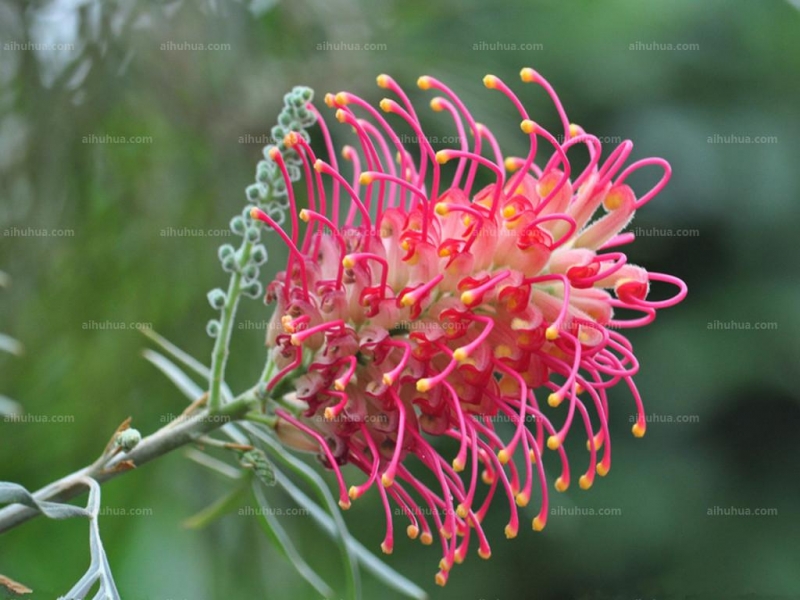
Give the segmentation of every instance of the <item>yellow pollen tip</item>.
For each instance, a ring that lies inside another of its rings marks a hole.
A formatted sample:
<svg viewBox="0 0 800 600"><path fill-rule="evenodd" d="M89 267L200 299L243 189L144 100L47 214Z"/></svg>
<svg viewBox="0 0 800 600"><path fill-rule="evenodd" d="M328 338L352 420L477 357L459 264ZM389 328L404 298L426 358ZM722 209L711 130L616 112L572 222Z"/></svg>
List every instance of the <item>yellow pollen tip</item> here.
<svg viewBox="0 0 800 600"><path fill-rule="evenodd" d="M528 505L530 498L526 493L522 492L517 495L515 499L516 503L519 507L524 507Z"/></svg>
<svg viewBox="0 0 800 600"><path fill-rule="evenodd" d="M343 380L339 379L338 379L334 381L334 387L336 391L342 391L344 390L346 386Z"/></svg>
<svg viewBox="0 0 800 600"><path fill-rule="evenodd" d="M407 535L410 539L414 540L415 538L416 540L419 535L419 529L418 527L413 525L409 525L406 530Z"/></svg>
<svg viewBox="0 0 800 600"><path fill-rule="evenodd" d="M353 500L357 499L359 496L359 492L357 487L355 486L351 486L348 491L348 494L352 501Z"/></svg>
<svg viewBox="0 0 800 600"><path fill-rule="evenodd" d="M283 140L283 144L288 147L293 147L299 143L299 137L297 133L292 131L285 135Z"/></svg>
<svg viewBox="0 0 800 600"><path fill-rule="evenodd" d="M502 464L506 464L509 462L510 458L510 453L505 449L501 449L497 454L499 462Z"/></svg>
<svg viewBox="0 0 800 600"><path fill-rule="evenodd" d="M339 105L345 105L349 104L349 101L346 93L344 92L340 92L335 95L334 99L336 104Z"/></svg>
<svg viewBox="0 0 800 600"><path fill-rule="evenodd" d="M496 89L497 85L500 82L496 76L488 74L483 78L483 83L487 89Z"/></svg>
<svg viewBox="0 0 800 600"><path fill-rule="evenodd" d="M491 551L487 549L488 550L478 549L478 554L482 559L487 560L491 557Z"/></svg>
<svg viewBox="0 0 800 600"><path fill-rule="evenodd" d="M384 385L389 386L390 386L394 383L394 379L389 373L383 375L382 382L383 380Z"/></svg>
<svg viewBox="0 0 800 600"><path fill-rule="evenodd" d="M348 255L343 258L342 263L343 267L348 269L352 269L356 265L355 261L352 257Z"/></svg>
<svg viewBox="0 0 800 600"><path fill-rule="evenodd" d="M299 346L303 343L302 342L300 338L298 338L297 334L293 334L290 338L290 343L294 346Z"/></svg>
<svg viewBox="0 0 800 600"><path fill-rule="evenodd" d="M517 160L511 157L507 157L504 161L504 166L507 171L512 172L516 172L519 168L519 164Z"/></svg>
<svg viewBox="0 0 800 600"><path fill-rule="evenodd" d="M261 212L259 208L253 207L250 211L250 217L255 220L257 220L258 219Z"/></svg>
<svg viewBox="0 0 800 600"><path fill-rule="evenodd" d="M453 559L453 561L457 564L462 564L465 558L463 554L460 550L461 549L457 549L454 554Z"/></svg>
<svg viewBox="0 0 800 600"><path fill-rule="evenodd" d="M581 134L581 127L573 123L569 125L569 134L571 138L577 137L577 136Z"/></svg>
<svg viewBox="0 0 800 600"><path fill-rule="evenodd" d="M385 74L381 74L377 76L376 81L377 84L379 88L385 89L388 87L390 80L389 76Z"/></svg>
<svg viewBox="0 0 800 600"><path fill-rule="evenodd" d="M441 587L445 587L447 581L443 574L441 573L437 573L435 577L435 584Z"/></svg>
<svg viewBox="0 0 800 600"><path fill-rule="evenodd" d="M533 133L536 129L536 123L530 119L526 119L521 122L520 127L523 132L527 134Z"/></svg>
<svg viewBox="0 0 800 600"><path fill-rule="evenodd" d="M582 475L579 479L579 485L581 489L586 490L590 489L593 483L593 482L590 478L585 475Z"/></svg>
<svg viewBox="0 0 800 600"><path fill-rule="evenodd" d="M545 521L543 520L538 516L533 519L532 524L532 529L535 531L541 531L544 529L545 525Z"/></svg>
<svg viewBox="0 0 800 600"><path fill-rule="evenodd" d="M549 437L547 441L547 445L550 450L557 450L561 445L561 443L558 437L554 435L553 435Z"/></svg>
<svg viewBox="0 0 800 600"><path fill-rule="evenodd" d="M422 76L418 78L417 83L418 87L423 90L428 90L431 86L430 76Z"/></svg>
<svg viewBox="0 0 800 600"><path fill-rule="evenodd" d="M466 518L468 514L468 510L467 507L460 503L456 509L456 513L461 519Z"/></svg>
<svg viewBox="0 0 800 600"><path fill-rule="evenodd" d="M584 389L580 384L576 384L575 387L575 394L578 395L582 394L585 390Z"/></svg>
<svg viewBox="0 0 800 600"><path fill-rule="evenodd" d="M449 541L452 537L452 533L447 529L443 526L444 527L441 527L439 531L441 536Z"/></svg>
<svg viewBox="0 0 800 600"><path fill-rule="evenodd" d="M391 487L394 482L393 478L388 475L389 474L384 473L381 478L382 485L386 488L387 488Z"/></svg>
<svg viewBox="0 0 800 600"><path fill-rule="evenodd" d="M530 329L530 322L523 320L518 317L514 317L511 322L511 328L516 331L521 330Z"/></svg>
<svg viewBox="0 0 800 600"><path fill-rule="evenodd" d="M513 353L512 349L509 345L501 344L496 347L494 351L495 358L508 358L512 357Z"/></svg>
<svg viewBox="0 0 800 600"><path fill-rule="evenodd" d="M445 216L449 213L449 209L445 203L440 202L435 205L434 209L437 215L441 216Z"/></svg>
<svg viewBox="0 0 800 600"><path fill-rule="evenodd" d="M433 539L432 535L428 532L423 532L420 536L420 540L423 545L431 545L433 541Z"/></svg>
<svg viewBox="0 0 800 600"><path fill-rule="evenodd" d="M309 222L310 218L310 216L309 212L305 209L301 209L298 216L299 216L300 220L304 221L305 222Z"/></svg>
<svg viewBox="0 0 800 600"><path fill-rule="evenodd" d="M562 492L566 491L568 487L568 484L561 478L563 477L558 477L555 482L554 486L557 491Z"/></svg>
<svg viewBox="0 0 800 600"><path fill-rule="evenodd" d="M439 563L439 567L441 571L448 572L453 567L444 559L446 558L442 558Z"/></svg>
<svg viewBox="0 0 800 600"><path fill-rule="evenodd" d="M458 347L453 353L453 357L457 362L462 362L468 358L468 351L462 347Z"/></svg>
<svg viewBox="0 0 800 600"><path fill-rule="evenodd" d="M642 426L638 423L637 423L633 425L632 430L633 435L638 438L642 438L645 434L646 428Z"/></svg>
<svg viewBox="0 0 800 600"><path fill-rule="evenodd" d="M359 177L359 183L362 185L368 185L372 183L375 178L373 174L369 172L362 172Z"/></svg>
<svg viewBox="0 0 800 600"><path fill-rule="evenodd" d="M272 147L268 152L269 158L273 160L273 161L277 161L281 156L281 154L278 148L276 147Z"/></svg>
<svg viewBox="0 0 800 600"><path fill-rule="evenodd" d="M476 299L474 294L470 291L464 291L461 296L461 302L466 305L470 305L474 303Z"/></svg>
<svg viewBox="0 0 800 600"><path fill-rule="evenodd" d="M559 395L555 393L551 393L548 397L548 405L552 407L558 407L561 403L563 399Z"/></svg>
<svg viewBox="0 0 800 600"><path fill-rule="evenodd" d="M493 478L489 472L485 470L484 470L481 475L481 479L484 484L489 485L493 482Z"/></svg>
<svg viewBox="0 0 800 600"><path fill-rule="evenodd" d="M392 102L387 98L385 98L380 101L379 105L381 109L385 112L392 112Z"/></svg>
<svg viewBox="0 0 800 600"><path fill-rule="evenodd" d="M330 407L329 407L325 409L324 414L324 418L327 420L332 420L335 418L335 414L332 408Z"/></svg>
<svg viewBox="0 0 800 600"><path fill-rule="evenodd" d="M389 545L384 542L381 543L381 548L383 552L384 553L388 555L388 554L392 554L393 548Z"/></svg>
<svg viewBox="0 0 800 600"><path fill-rule="evenodd" d="M517 212L515 208L510 205L503 208L502 213L503 218L508 219L509 219L515 216Z"/></svg>
<svg viewBox="0 0 800 600"><path fill-rule="evenodd" d="M428 378L424 378L417 381L416 386L417 391L422 392L426 392L430 390L431 386L430 380Z"/></svg>
<svg viewBox="0 0 800 600"><path fill-rule="evenodd" d="M342 510L349 510L351 506L351 504L349 500L339 500L338 504Z"/></svg>
<svg viewBox="0 0 800 600"><path fill-rule="evenodd" d="M453 470L457 472L462 472L465 468L465 463L463 462L458 458L457 458L452 461Z"/></svg>
<svg viewBox="0 0 800 600"><path fill-rule="evenodd" d="M536 454L533 450L530 450L529 453L529 458L532 464L536 464L537 461Z"/></svg>
<svg viewBox="0 0 800 600"><path fill-rule="evenodd" d="M517 528L513 527L510 525L506 525L505 530L505 535L507 539L512 539L516 537L518 532Z"/></svg>
<svg viewBox="0 0 800 600"><path fill-rule="evenodd" d="M546 339L549 341L553 341L559 337L559 333L558 328L553 326L549 326L545 332Z"/></svg>
<svg viewBox="0 0 800 600"><path fill-rule="evenodd" d="M530 68L523 68L520 73L521 80L524 82L529 83L535 82L537 78L537 74L536 71Z"/></svg>
<svg viewBox="0 0 800 600"><path fill-rule="evenodd" d="M316 172L320 173L322 172L324 168L324 163L320 160L322 159L317 159L314 163L313 167Z"/></svg>
<svg viewBox="0 0 800 600"><path fill-rule="evenodd" d="M335 118L341 123L345 122L347 117L347 113L343 110L342 109L338 109L335 114Z"/></svg>
<svg viewBox="0 0 800 600"><path fill-rule="evenodd" d="M597 474L602 477L604 477L608 474L609 470L603 463L598 463L596 467Z"/></svg>
<svg viewBox="0 0 800 600"><path fill-rule="evenodd" d="M618 209L622 205L623 201L623 195L617 192L610 192L606 197L603 202L604 207L608 210L611 211Z"/></svg>
<svg viewBox="0 0 800 600"><path fill-rule="evenodd" d="M324 97L324 101L326 105L331 109L334 105L334 95L330 93L326 93Z"/></svg>
<svg viewBox="0 0 800 600"><path fill-rule="evenodd" d="M430 105L431 109L437 112L444 110L444 106L442 103L442 98L438 97L434 97L430 102Z"/></svg>
<svg viewBox="0 0 800 600"><path fill-rule="evenodd" d="M449 158L449 153L445 150L441 150L437 152L435 156L436 160L439 164L445 164L448 162Z"/></svg>

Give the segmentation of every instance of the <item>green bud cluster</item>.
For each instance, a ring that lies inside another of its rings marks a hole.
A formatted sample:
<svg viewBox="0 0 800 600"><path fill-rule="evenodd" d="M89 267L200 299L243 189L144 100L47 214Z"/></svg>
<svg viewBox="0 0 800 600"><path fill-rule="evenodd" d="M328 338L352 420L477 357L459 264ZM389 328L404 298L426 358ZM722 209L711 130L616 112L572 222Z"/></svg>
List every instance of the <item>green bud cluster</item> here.
<svg viewBox="0 0 800 600"><path fill-rule="evenodd" d="M269 156L271 149L275 147L281 152L291 182L300 180L302 173L302 161L295 148L287 148L283 141L287 133L294 132L307 141L311 139L306 129L315 124L317 116L306 107L313 98L313 90L307 87L298 86L284 96L284 106L278 118L278 122L271 130L271 137L274 143L265 147L263 151L264 159L257 164L255 182L246 189L247 200L263 210L277 222L281 223L284 217L283 213L288 207L288 193L286 185L279 168Z"/></svg>
<svg viewBox="0 0 800 600"><path fill-rule="evenodd" d="M264 485L269 486L275 485L276 481L273 465L262 450L254 447L252 450L241 452L239 458L239 462L242 467L253 469L256 476Z"/></svg>
<svg viewBox="0 0 800 600"><path fill-rule="evenodd" d="M232 244L223 244L217 252L223 271L232 275L231 286L227 292L218 288L208 293L208 301L212 308L221 312L220 318L209 321L206 329L211 338L217 338L221 331L229 331L227 324L230 320L228 306L234 307L240 295L258 299L263 293L263 286L259 280L260 268L268 259L267 249L261 242L262 231L271 229L250 216L251 207L255 206L267 213L276 223L283 224L289 203L287 185L278 166L269 156L273 148L277 148L281 153L290 181L298 181L302 175L303 162L296 149L285 146L284 139L288 133L293 132L309 142L310 137L306 129L316 124L316 114L307 107L313 99L313 90L307 87L297 86L284 96L284 105L271 132L273 143L263 148L264 159L257 164L255 182L246 188L246 197L249 203L240 215L234 216L230 222L230 231L242 238L238 251Z"/></svg>

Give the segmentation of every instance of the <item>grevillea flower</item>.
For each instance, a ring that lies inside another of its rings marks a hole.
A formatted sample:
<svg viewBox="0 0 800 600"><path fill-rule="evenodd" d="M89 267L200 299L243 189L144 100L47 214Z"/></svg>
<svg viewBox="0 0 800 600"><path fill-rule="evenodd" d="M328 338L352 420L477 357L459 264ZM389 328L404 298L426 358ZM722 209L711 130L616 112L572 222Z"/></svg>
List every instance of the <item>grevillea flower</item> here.
<svg viewBox="0 0 800 600"><path fill-rule="evenodd" d="M611 468L609 388L621 383L629 389L638 414L632 433L641 438L647 425L641 399L632 378L640 368L631 345L619 330L650 324L657 310L681 302L687 291L683 281L630 264L620 248L635 238L624 230L636 211L658 194L668 181L671 167L661 158L647 158L623 167L633 146L626 140L602 160L600 140L570 122L553 88L535 71L525 68L521 81L540 85L554 102L564 132L558 137L531 119L521 101L497 76L486 76L485 87L503 93L519 112L527 157L504 157L494 136L446 85L431 77L420 77L418 87L440 93L430 103L434 111L448 113L458 135L459 147L434 150L408 97L390 76L380 75L377 83L397 98L381 100L379 110L351 92L325 96L338 121L354 129L361 151L346 145L342 153L352 177L342 174L325 122L314 108L327 150L324 159L316 157L305 135L289 133L283 143L302 157L309 206L299 211L284 158L277 147L266 152L287 181L291 224L285 229L256 207L251 216L267 223L289 248L288 265L267 288L267 301L276 304L267 340L278 370L267 387L291 377L298 411L278 409L278 433L288 445L318 452L324 465L336 473L342 509L374 487L384 503L387 527L382 549L390 554L394 543L393 503L408 521L407 535L430 545L439 536L443 554L435 581L444 586L453 564L462 562L474 538L479 556L489 558L490 546L481 524L496 494L506 497L511 513L504 533L511 538L518 533L518 508L528 505L537 482L539 510L531 525L538 531L544 527L548 516L548 479L542 459L547 449L557 454L561 468L553 486L563 492L573 480L563 441L575 426L587 437L587 456L581 460L580 488L587 489ZM625 183L633 172L647 166L659 167L664 174L653 188L639 196ZM588 148L589 164L579 173L572 172L567 153L578 144ZM676 285L678 293L668 301L647 299L652 281ZM341 468L352 463L365 474L348 488ZM414 147L408 149L390 120L413 132ZM477 171L489 173L490 186L474 190ZM614 318L619 308L635 311L633 319ZM414 463L432 472L424 484ZM440 447L453 448L451 456L443 456ZM443 437L456 440L448 445L436 441Z"/></svg>

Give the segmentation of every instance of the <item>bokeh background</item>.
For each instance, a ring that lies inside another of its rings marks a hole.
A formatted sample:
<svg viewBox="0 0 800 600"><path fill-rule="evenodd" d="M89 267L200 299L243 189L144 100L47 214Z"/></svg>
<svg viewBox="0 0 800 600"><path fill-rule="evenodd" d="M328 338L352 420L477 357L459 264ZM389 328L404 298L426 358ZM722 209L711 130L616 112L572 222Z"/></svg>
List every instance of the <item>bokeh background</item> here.
<svg viewBox="0 0 800 600"><path fill-rule="evenodd" d="M227 282L215 256L231 216L245 204L244 194L287 89L305 83L321 94L346 88L376 102L383 96L373 78L385 71L407 87L432 135L450 135L447 120L426 110L430 96L414 86L418 74L432 74L449 83L512 154L526 151L516 114L501 94L483 89L482 75L494 72L520 91L535 119L557 130L556 114L542 90L517 83L521 66L536 67L555 85L572 119L597 135L635 140L634 158L663 155L675 169L669 187L636 218L641 235L629 254L631 261L685 278L691 292L684 304L661 313L654 326L630 335L643 366L637 381L653 419L643 440L629 436L633 403L621 392L614 397L614 467L588 494L576 488L552 496L553 511L544 534L525 526L537 511L532 501L517 540L506 541L502 533L507 514L499 501L487 522L494 548L491 561L472 555L441 590L433 585L439 551L401 538L388 562L430 591L431 599L800 599L800 485L797 437L800 425L798 244L800 185L800 13L797 5L783 0L539 1L497 5L473 0L291 0L160 2L67 0L0 2L0 7L0 266L13 283L0 293L0 330L24 342L24 356L0 355L0 392L50 422L0 422L0 478L34 489L93 460L117 425L130 414L139 430L150 433L184 408L184 398L140 356L147 340L133 329L92 329L91 323L146 323L205 362L213 346L204 325L213 315L204 294ZM176 453L105 485L101 529L124 599L190 600L317 597L265 539L253 518L233 514L200 531L182 528L183 520L224 493L228 483ZM40 518L0 537L0 571L36 589L35 598L54 598L69 588L88 566L86 522L53 522ZM311 564L341 590L343 578L336 548L303 517L282 518ZM242 390L257 377L264 359L263 329L237 329L228 381ZM357 537L377 553L385 522L374 492L355 504L345 518ZM261 323L268 311L259 301L245 301L241 320ZM365 575L365 598L399 598ZM277 271L285 254L273 243L265 275ZM657 175L652 172L635 181L639 190L648 189ZM291 506L276 490L276 503Z"/></svg>

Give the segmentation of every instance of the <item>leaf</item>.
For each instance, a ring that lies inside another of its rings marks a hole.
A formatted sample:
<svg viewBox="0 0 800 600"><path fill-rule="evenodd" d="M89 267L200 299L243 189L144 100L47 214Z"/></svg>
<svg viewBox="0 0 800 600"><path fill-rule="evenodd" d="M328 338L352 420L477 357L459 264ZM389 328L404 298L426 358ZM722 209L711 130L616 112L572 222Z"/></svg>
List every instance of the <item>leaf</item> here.
<svg viewBox="0 0 800 600"><path fill-rule="evenodd" d="M210 455L195 448L188 448L184 454L187 458L220 474L227 478L236 480L241 479L243 475L241 471L218 459Z"/></svg>
<svg viewBox="0 0 800 600"><path fill-rule="evenodd" d="M121 600L110 569L100 536L98 520L100 505L100 486L94 479L83 477L77 481L89 488L89 495L86 507L39 500L22 486L7 482L0 482L0 503L19 503L39 511L50 519L65 519L73 517L84 517L89 519L90 537L90 566L84 575L62 599L69 600L82 600L99 581L99 587L95 598L105 600Z"/></svg>
<svg viewBox="0 0 800 600"><path fill-rule="evenodd" d="M205 527L212 522L230 512L240 504L249 486L249 478L245 478L235 488L192 516L186 519L182 522L182 526L189 529L200 529Z"/></svg>
<svg viewBox="0 0 800 600"><path fill-rule="evenodd" d="M418 600L427 600L428 596L424 590L390 567L359 542L351 537L347 541L348 545L358 558L360 564L368 571L385 584L406 596ZM332 519L315 501L310 498L291 481L280 472L276 472L278 483L298 504L307 510L309 514L327 534L334 538L337 534L337 526Z"/></svg>
<svg viewBox="0 0 800 600"><path fill-rule="evenodd" d="M21 405L7 397L0 394L0 415L15 415L22 414L23 411Z"/></svg>
<svg viewBox="0 0 800 600"><path fill-rule="evenodd" d="M308 474L322 488L329 499L327 503L335 516L332 517L302 491L288 478L280 472L276 472L277 482L299 505L306 509L328 535L335 537L339 536L341 527L347 528L323 479L310 467L290 454L264 430L250 423L240 425L250 433L273 449L280 460L299 463L304 474ZM346 538L347 548L352 552L363 567L388 586L408 597L418 600L427 600L428 596L424 590L389 566L360 543L347 533Z"/></svg>
<svg viewBox="0 0 800 600"><path fill-rule="evenodd" d="M241 426L249 431L270 448L279 460L301 477L312 487L320 498L327 506L335 522L338 533L336 537L346 568L348 587L351 598L361 598L361 589L357 558L346 542L351 537L340 513L339 508L326 484L318 474L304 463L290 454L281 446L279 442L253 424L246 423Z"/></svg>
<svg viewBox="0 0 800 600"><path fill-rule="evenodd" d="M0 333L0 350L20 357L24 352L24 347L19 341L5 334Z"/></svg>
<svg viewBox="0 0 800 600"><path fill-rule="evenodd" d="M428 595L424 590L385 563L359 542L348 535L346 542L348 547L355 555L362 566L379 580L389 587L414 600L428 600ZM330 515L302 491L285 475L276 469L275 473L277 484L283 488L294 500L297 504L303 507L325 533L332 538L337 538L339 530L338 525ZM229 423L224 425L221 429L230 439L238 443L246 443L254 436L260 438L270 435L252 424L246 423L237 424ZM286 452L278 443L281 453Z"/></svg>
<svg viewBox="0 0 800 600"><path fill-rule="evenodd" d="M146 349L142 353L145 359L152 363L158 369L188 398L193 401L203 395L204 391L193 381L177 366L167 358L161 354L152 350Z"/></svg>
<svg viewBox="0 0 800 600"><path fill-rule="evenodd" d="M280 524L267 501L263 491L256 479L252 483L252 490L256 500L260 507L259 522L268 538L280 552L294 567L303 578L320 594L325 598L335 598L335 592L316 573L303 559L293 544L290 537Z"/></svg>
<svg viewBox="0 0 800 600"><path fill-rule="evenodd" d="M76 517L90 517L90 512L85 508L68 504L37 500L33 495L20 485L8 482L0 482L0 504L8 504L19 503L39 511L49 518L61 520Z"/></svg>
<svg viewBox="0 0 800 600"><path fill-rule="evenodd" d="M5 576L0 575L0 587L5 588L9 592L15 596L32 593L33 590Z"/></svg>
<svg viewBox="0 0 800 600"><path fill-rule="evenodd" d="M147 337L161 348L165 352L188 369L207 381L210 377L210 369L204 365L199 361L149 328L143 328L139 330ZM232 390L223 382L222 387L222 391L227 399L233 398Z"/></svg>

